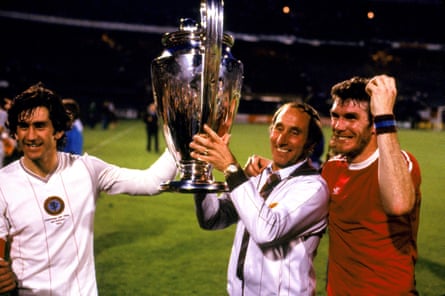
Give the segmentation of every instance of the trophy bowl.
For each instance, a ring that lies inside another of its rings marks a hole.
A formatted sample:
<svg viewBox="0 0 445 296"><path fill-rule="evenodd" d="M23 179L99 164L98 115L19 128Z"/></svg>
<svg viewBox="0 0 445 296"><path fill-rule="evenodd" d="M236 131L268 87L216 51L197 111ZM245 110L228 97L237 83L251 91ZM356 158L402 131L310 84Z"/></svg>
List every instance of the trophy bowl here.
<svg viewBox="0 0 445 296"><path fill-rule="evenodd" d="M179 179L161 184L161 191L174 191L186 193L201 192L218 192L227 191L227 183L216 181L213 176L211 165L206 162L191 158L189 144L195 134L202 133L203 125L207 124L220 136L230 132L238 107L241 94L243 71L243 64L232 56L230 50L234 43L233 37L223 33L222 26L223 20L222 5L221 1L202 1L200 9L201 15L201 24L191 19L181 19L178 32L165 33L162 38L164 49L161 55L152 61L151 68L152 88L158 115L162 123L162 130L167 147L174 158L179 169Z"/></svg>

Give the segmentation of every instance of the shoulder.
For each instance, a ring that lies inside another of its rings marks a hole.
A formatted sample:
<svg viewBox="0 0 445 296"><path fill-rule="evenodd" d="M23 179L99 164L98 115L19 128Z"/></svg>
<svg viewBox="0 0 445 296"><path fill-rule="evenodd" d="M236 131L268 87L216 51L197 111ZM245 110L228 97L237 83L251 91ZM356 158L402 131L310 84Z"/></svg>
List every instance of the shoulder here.
<svg viewBox="0 0 445 296"><path fill-rule="evenodd" d="M407 164L408 168L410 172L413 177L416 184L420 184L421 180L421 171L420 166L417 160L413 154L407 151L403 150L401 152Z"/></svg>
<svg viewBox="0 0 445 296"><path fill-rule="evenodd" d="M277 190L277 194L281 194L284 198L288 197L292 205L304 205L302 204L311 205L315 205L320 208L327 207L328 202L329 198L329 188L327 183L323 177L317 173L313 175L303 175L290 178L289 182L285 183L281 189Z"/></svg>
<svg viewBox="0 0 445 296"><path fill-rule="evenodd" d="M291 190L302 191L300 190L305 190L311 188L316 190L326 188L327 184L325 180L321 175L317 173L318 174L305 175L301 175L293 177L290 178L288 183L287 185Z"/></svg>
<svg viewBox="0 0 445 296"><path fill-rule="evenodd" d="M8 179L12 177L12 175L16 174L19 172L23 171L23 169L21 165L19 160L16 160L11 163L0 169L0 179L3 181Z"/></svg>
<svg viewBox="0 0 445 296"><path fill-rule="evenodd" d="M401 150L401 152L405 160L408 164L409 165L411 166L415 165L419 165L418 164L417 160L413 154L405 150Z"/></svg>
<svg viewBox="0 0 445 296"><path fill-rule="evenodd" d="M341 155L336 155L327 160L323 165L322 172L327 168L340 167L347 166L347 162L345 157Z"/></svg>
<svg viewBox="0 0 445 296"><path fill-rule="evenodd" d="M59 162L60 160L60 165L64 168L75 165L76 163L80 162L84 163L88 166L92 166L96 165L96 163L106 164L105 162L94 156L92 156L86 153L82 154L82 155L65 152L58 152Z"/></svg>
<svg viewBox="0 0 445 296"><path fill-rule="evenodd" d="M346 158L343 155L339 154L337 155L335 155L330 158L325 162L327 163L339 163L346 162Z"/></svg>
<svg viewBox="0 0 445 296"><path fill-rule="evenodd" d="M87 153L82 154L84 155L75 155L79 160L83 162L88 169L92 172L98 173L106 169L118 167L105 161L95 156L90 155Z"/></svg>

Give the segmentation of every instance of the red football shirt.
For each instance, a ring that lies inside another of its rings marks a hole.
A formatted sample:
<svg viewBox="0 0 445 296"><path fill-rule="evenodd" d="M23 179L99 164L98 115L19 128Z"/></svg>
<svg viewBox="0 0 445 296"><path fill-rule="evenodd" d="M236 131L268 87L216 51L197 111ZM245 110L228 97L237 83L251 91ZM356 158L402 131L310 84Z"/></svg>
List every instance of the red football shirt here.
<svg viewBox="0 0 445 296"><path fill-rule="evenodd" d="M419 165L416 160L411 154L403 152L410 170L416 191L417 202L411 214L402 216L389 216L384 213L379 194L377 174L378 162L378 150L374 155L363 163L348 165L344 159L337 158L328 161L323 168L322 175L327 181L330 192L329 221L329 256L327 282L327 289L328 295L391 295L417 295L415 284L415 264L417 257L417 236L421 196L420 189L421 178Z"/></svg>

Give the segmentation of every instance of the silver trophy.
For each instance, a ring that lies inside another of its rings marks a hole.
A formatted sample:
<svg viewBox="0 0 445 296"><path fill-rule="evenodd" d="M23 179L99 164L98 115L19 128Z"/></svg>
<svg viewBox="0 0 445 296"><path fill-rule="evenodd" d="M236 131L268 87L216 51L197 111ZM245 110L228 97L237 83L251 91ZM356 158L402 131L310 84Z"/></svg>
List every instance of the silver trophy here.
<svg viewBox="0 0 445 296"><path fill-rule="evenodd" d="M207 124L220 136L230 131L235 116L238 108L241 93L243 70L243 64L232 56L230 49L234 43L233 37L223 33L223 7L222 0L216 1L202 1L200 6L201 20L200 24L191 19L181 19L179 31L163 35L162 42L164 49L163 53L152 61L151 74L154 98L157 108L158 115L162 122L163 133L168 149L173 155L179 168L180 179L161 184L161 191L175 191L187 193L200 192L220 192L228 190L225 182L219 182L214 179L211 165L206 162L191 158L189 145L194 135L203 131L203 125Z"/></svg>

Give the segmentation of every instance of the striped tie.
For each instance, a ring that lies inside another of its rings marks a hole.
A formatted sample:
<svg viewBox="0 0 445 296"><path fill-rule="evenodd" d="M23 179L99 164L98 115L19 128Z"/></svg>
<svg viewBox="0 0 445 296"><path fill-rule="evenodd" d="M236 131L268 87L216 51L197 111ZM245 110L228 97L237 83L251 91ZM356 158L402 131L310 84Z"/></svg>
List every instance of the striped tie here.
<svg viewBox="0 0 445 296"><path fill-rule="evenodd" d="M249 234L246 228L243 235L243 236L238 259L237 268L237 276L240 280L244 280L243 275L244 263L246 255L249 239ZM271 173L263 186L260 191L260 195L265 199L267 199L267 198L272 191L275 186L281 181L280 176L276 173Z"/></svg>
<svg viewBox="0 0 445 296"><path fill-rule="evenodd" d="M263 186L260 191L260 195L265 199L267 199L267 198L275 186L281 181L280 176L276 173L271 173L266 181L266 182Z"/></svg>

